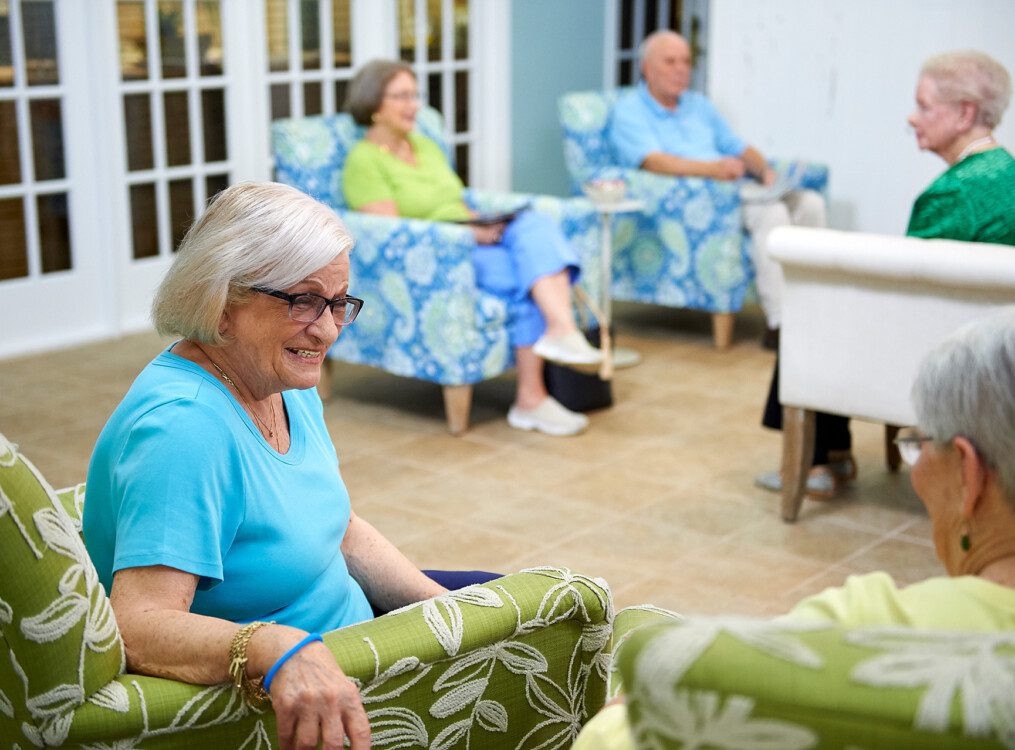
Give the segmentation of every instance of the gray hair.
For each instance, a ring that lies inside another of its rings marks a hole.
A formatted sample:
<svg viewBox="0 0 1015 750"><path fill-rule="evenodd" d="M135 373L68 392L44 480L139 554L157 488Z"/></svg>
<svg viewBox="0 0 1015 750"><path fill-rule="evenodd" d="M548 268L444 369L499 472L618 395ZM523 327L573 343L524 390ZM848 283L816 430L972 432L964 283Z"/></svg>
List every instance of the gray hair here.
<svg viewBox="0 0 1015 750"><path fill-rule="evenodd" d="M400 72L406 72L415 79L415 73L409 64L400 61L374 60L364 65L351 81L344 108L353 118L357 124L367 126L371 125L371 118L381 107L385 90L393 78Z"/></svg>
<svg viewBox="0 0 1015 750"><path fill-rule="evenodd" d="M942 99L954 105L967 100L977 106L977 124L992 130L998 125L1011 97L1011 81L1008 71L995 59L984 53L973 50L961 50L936 55L925 61L919 75L933 80Z"/></svg>
<svg viewBox="0 0 1015 750"><path fill-rule="evenodd" d="M219 193L182 240L171 266L156 293L152 308L152 318L157 332L218 346L226 342L219 330L220 318L228 305L241 303L249 297L252 285L285 290L327 265L353 245L353 239L343 223L331 209L292 187L270 182L236 184Z"/></svg>
<svg viewBox="0 0 1015 750"><path fill-rule="evenodd" d="M639 45L637 49L637 58L639 70L642 67L649 52L651 47L656 40L663 38L676 38L690 46L686 39L680 34L674 31L667 29L659 29L646 36Z"/></svg>
<svg viewBox="0 0 1015 750"><path fill-rule="evenodd" d="M920 429L937 443L945 444L961 434L973 443L984 460L997 471L1000 486L1009 502L1015 506L1015 306L1010 306L961 328L940 344L924 358L912 390L912 397Z"/></svg>

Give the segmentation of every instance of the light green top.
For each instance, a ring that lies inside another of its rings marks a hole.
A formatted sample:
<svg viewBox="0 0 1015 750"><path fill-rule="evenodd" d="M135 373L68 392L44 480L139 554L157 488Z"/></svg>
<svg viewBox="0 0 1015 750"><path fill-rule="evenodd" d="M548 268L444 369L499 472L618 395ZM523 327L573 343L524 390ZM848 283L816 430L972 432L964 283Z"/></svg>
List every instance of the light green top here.
<svg viewBox="0 0 1015 750"><path fill-rule="evenodd" d="M917 199L914 204L907 232L908 236L1015 245L1015 158L1002 147L973 154L953 165L936 179Z"/></svg>
<svg viewBox="0 0 1015 750"><path fill-rule="evenodd" d="M842 587L833 587L802 601L780 619L788 621L829 621L846 628L899 625L923 629L996 632L1015 629L1015 590L974 576L932 578L900 589L887 573L877 572L865 575L850 576ZM635 750L625 705L616 705L602 710L583 729L571 750Z"/></svg>
<svg viewBox="0 0 1015 750"><path fill-rule="evenodd" d="M343 171L343 188L347 203L354 210L368 203L393 200L400 216L438 221L454 221L468 218L470 214L462 199L463 183L451 168L442 150L434 141L413 131L408 137L417 164L412 165L365 139L356 144L349 153Z"/></svg>

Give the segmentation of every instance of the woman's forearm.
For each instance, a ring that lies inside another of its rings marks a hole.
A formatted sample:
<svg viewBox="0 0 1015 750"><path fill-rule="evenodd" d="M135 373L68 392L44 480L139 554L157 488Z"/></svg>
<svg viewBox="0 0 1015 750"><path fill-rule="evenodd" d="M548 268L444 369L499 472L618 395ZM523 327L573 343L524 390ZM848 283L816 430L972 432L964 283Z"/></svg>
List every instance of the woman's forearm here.
<svg viewBox="0 0 1015 750"><path fill-rule="evenodd" d="M353 513L345 536L342 543L342 548L350 573L363 589L368 599L375 607L387 611L444 593L446 589L427 577L371 524Z"/></svg>

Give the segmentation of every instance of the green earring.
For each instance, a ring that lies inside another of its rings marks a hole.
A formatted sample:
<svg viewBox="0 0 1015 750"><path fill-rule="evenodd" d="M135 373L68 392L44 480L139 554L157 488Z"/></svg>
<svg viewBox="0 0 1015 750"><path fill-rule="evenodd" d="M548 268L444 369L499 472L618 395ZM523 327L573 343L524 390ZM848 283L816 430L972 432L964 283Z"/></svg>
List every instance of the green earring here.
<svg viewBox="0 0 1015 750"><path fill-rule="evenodd" d="M971 546L970 538L968 531L967 531L961 535L960 540L960 544L961 548L964 552L968 552Z"/></svg>

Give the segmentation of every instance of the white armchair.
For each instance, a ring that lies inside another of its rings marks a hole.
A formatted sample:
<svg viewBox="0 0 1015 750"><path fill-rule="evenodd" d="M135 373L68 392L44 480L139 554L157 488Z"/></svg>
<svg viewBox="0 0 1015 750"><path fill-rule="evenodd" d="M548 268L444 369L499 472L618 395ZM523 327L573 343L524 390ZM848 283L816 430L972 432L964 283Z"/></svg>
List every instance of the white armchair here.
<svg viewBox="0 0 1015 750"><path fill-rule="evenodd" d="M1001 305L1015 303L1015 247L944 240L933 240L782 226L770 234L769 255L782 264L785 277L784 309L780 345L780 400L783 405L783 477L782 516L787 522L796 520L813 452L815 411L822 411L886 424L886 457L890 469L895 470L900 462L892 441L898 427L916 422L909 393L923 355L955 329Z"/></svg>

